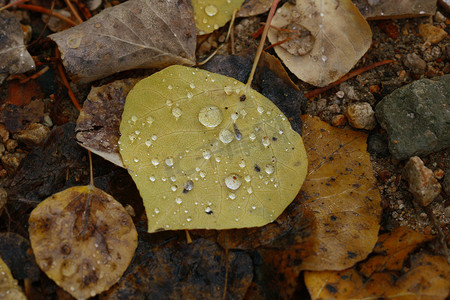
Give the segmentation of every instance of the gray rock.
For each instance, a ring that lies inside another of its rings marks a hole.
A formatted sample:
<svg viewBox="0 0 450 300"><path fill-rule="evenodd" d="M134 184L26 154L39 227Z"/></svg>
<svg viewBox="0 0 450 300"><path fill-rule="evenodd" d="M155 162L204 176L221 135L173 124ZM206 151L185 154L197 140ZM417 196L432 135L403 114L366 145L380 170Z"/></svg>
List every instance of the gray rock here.
<svg viewBox="0 0 450 300"><path fill-rule="evenodd" d="M414 82L396 90L381 100L376 107L376 117L381 126L388 131L389 151L395 159L403 160L415 155L419 156L429 154L450 147L450 74L436 78L435 80L423 79Z"/></svg>

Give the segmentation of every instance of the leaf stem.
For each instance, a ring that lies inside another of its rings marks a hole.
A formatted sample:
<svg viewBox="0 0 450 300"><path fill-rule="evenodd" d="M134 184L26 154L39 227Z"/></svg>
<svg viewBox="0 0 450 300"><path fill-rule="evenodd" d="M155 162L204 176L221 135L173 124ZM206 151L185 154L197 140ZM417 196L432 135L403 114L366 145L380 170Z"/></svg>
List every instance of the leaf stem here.
<svg viewBox="0 0 450 300"><path fill-rule="evenodd" d="M73 26L76 26L77 24L75 22L68 18L58 13L54 12L50 10L36 5L26 4L20 4L15 6L18 7L16 8L34 11L38 12L52 16L56 17L64 21Z"/></svg>
<svg viewBox="0 0 450 300"><path fill-rule="evenodd" d="M258 49L256 53L251 72L247 81L246 86L247 89L251 87L251 83L253 79L262 51L263 51L265 42L270 25L271 22L276 9L280 1L281 0L274 0L267 19L262 35Z"/></svg>
<svg viewBox="0 0 450 300"><path fill-rule="evenodd" d="M23 3L29 1L27 0L19 0L12 2L2 7L0 7L0 12L9 8L10 7Z"/></svg>
<svg viewBox="0 0 450 300"><path fill-rule="evenodd" d="M89 185L92 186L94 186L93 168L92 157L91 152L88 150L89 161L90 175L90 181Z"/></svg>
<svg viewBox="0 0 450 300"><path fill-rule="evenodd" d="M324 87L320 88L314 90L304 94L304 96L308 99L314 98L316 96L347 80L356 76L362 73L385 64L396 62L393 60L384 60L375 63L371 65L363 67L346 74L339 79L332 83Z"/></svg>

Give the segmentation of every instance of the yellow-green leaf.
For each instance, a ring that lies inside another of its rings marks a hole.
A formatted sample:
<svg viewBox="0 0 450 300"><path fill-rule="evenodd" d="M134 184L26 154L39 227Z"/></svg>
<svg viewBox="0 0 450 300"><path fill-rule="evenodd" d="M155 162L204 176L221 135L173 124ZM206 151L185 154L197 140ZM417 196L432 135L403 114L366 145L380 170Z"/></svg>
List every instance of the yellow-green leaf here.
<svg viewBox="0 0 450 300"><path fill-rule="evenodd" d="M18 285L16 280L13 277L8 267L0 257L0 299L9 300L26 300L26 296L23 293L21 289Z"/></svg>
<svg viewBox="0 0 450 300"><path fill-rule="evenodd" d="M123 207L111 196L93 186L79 186L70 188L53 195L42 202L31 212L29 224L30 241L39 267L58 285L78 299L86 299L106 290L117 282L130 263L137 245L137 233L131 218Z"/></svg>
<svg viewBox="0 0 450 300"><path fill-rule="evenodd" d="M206 34L218 29L224 25L231 20L234 10L239 8L245 0L192 0L192 4L194 11L196 25L198 30L199 30L199 34Z"/></svg>
<svg viewBox="0 0 450 300"><path fill-rule="evenodd" d="M125 166L136 183L144 202L148 219L148 231L207 228L212 229L223 229L261 226L275 220L292 201L298 193L306 175L307 161L304 146L300 135L292 130L290 123L278 108L268 99L234 79L205 71L181 66L171 66L139 82L128 94L121 123L120 153Z"/></svg>

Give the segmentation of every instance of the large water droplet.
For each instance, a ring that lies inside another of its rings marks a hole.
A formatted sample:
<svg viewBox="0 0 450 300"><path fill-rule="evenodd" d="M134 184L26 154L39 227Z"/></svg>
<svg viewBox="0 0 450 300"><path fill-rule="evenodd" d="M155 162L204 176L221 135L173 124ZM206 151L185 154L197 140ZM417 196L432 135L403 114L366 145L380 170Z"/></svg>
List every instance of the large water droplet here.
<svg viewBox="0 0 450 300"><path fill-rule="evenodd" d="M157 139L158 138L156 134L153 134L151 138L153 141L156 141Z"/></svg>
<svg viewBox="0 0 450 300"><path fill-rule="evenodd" d="M204 158L205 159L209 159L211 156L211 152L208 150L204 150L202 153L202 154Z"/></svg>
<svg viewBox="0 0 450 300"><path fill-rule="evenodd" d="M241 185L241 181L238 175L236 174L231 174L225 178L225 184L229 189L233 190L237 190Z"/></svg>
<svg viewBox="0 0 450 300"><path fill-rule="evenodd" d="M193 97L193 93L189 92L187 94L187 98L190 99Z"/></svg>
<svg viewBox="0 0 450 300"><path fill-rule="evenodd" d="M182 203L182 199L178 197L175 199L175 200L177 204L181 204Z"/></svg>
<svg viewBox="0 0 450 300"><path fill-rule="evenodd" d="M138 119L138 117L134 115L131 117L131 121L135 123Z"/></svg>
<svg viewBox="0 0 450 300"><path fill-rule="evenodd" d="M150 115L149 118L148 116L146 120L148 124L152 124L154 121L154 117L153 119Z"/></svg>
<svg viewBox="0 0 450 300"><path fill-rule="evenodd" d="M178 107L176 107L172 109L172 113L174 117L178 119L182 114L182 110Z"/></svg>
<svg viewBox="0 0 450 300"><path fill-rule="evenodd" d="M149 147L150 147L152 143L151 140L146 140L145 143L146 146Z"/></svg>
<svg viewBox="0 0 450 300"><path fill-rule="evenodd" d="M257 109L257 110L261 115L264 111L264 108L262 106L258 106Z"/></svg>
<svg viewBox="0 0 450 300"><path fill-rule="evenodd" d="M173 166L174 162L173 157L169 157L165 159L165 161L166 165L170 167Z"/></svg>
<svg viewBox="0 0 450 300"><path fill-rule="evenodd" d="M231 95L233 92L233 88L230 86L224 86L224 91L226 95Z"/></svg>
<svg viewBox="0 0 450 300"><path fill-rule="evenodd" d="M227 144L231 142L234 138L234 134L230 131L226 129L222 129L219 134L219 139L225 144Z"/></svg>
<svg viewBox="0 0 450 300"><path fill-rule="evenodd" d="M152 161L152 163L154 166L158 166L159 164L159 159L157 158L153 158Z"/></svg>
<svg viewBox="0 0 450 300"><path fill-rule="evenodd" d="M273 165L268 164L267 166L266 164L265 172L270 175L270 174L274 173L275 169Z"/></svg>
<svg viewBox="0 0 450 300"><path fill-rule="evenodd" d="M194 83L190 83L190 88L193 89L195 88L195 84Z"/></svg>
<svg viewBox="0 0 450 300"><path fill-rule="evenodd" d="M216 6L211 4L211 5L206 6L205 9L205 13L209 16L215 16L217 14L218 10Z"/></svg>
<svg viewBox="0 0 450 300"><path fill-rule="evenodd" d="M154 211L157 215L160 211L158 208L155 208Z"/></svg>
<svg viewBox="0 0 450 300"><path fill-rule="evenodd" d="M149 179L150 181L155 182L156 179L155 176L150 176Z"/></svg>
<svg viewBox="0 0 450 300"><path fill-rule="evenodd" d="M198 116L200 123L206 127L212 128L216 127L222 122L223 118L223 116L221 110L216 106L212 105L210 106L206 106L201 109Z"/></svg>
<svg viewBox="0 0 450 300"><path fill-rule="evenodd" d="M266 147L268 147L270 144L270 139L266 136L262 138L262 144Z"/></svg>

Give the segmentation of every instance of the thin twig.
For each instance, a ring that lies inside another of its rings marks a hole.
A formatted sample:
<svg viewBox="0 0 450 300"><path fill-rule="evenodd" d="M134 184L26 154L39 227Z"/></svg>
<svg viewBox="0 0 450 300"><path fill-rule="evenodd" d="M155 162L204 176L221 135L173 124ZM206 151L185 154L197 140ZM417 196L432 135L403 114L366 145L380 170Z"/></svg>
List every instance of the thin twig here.
<svg viewBox="0 0 450 300"><path fill-rule="evenodd" d="M29 1L27 0L18 0L13 2L12 2L0 8L0 12L9 8L16 5Z"/></svg>
<svg viewBox="0 0 450 300"><path fill-rule="evenodd" d="M92 156L91 152L88 150L89 163L90 173L90 181L89 185L93 187L94 185L93 169Z"/></svg>
<svg viewBox="0 0 450 300"><path fill-rule="evenodd" d="M79 24L82 23L83 23L83 21L78 13L72 4L70 0L65 0L66 3L73 16L76 18Z"/></svg>
<svg viewBox="0 0 450 300"><path fill-rule="evenodd" d="M73 26L75 26L78 24L76 23L70 19L56 12L54 12L50 10L39 6L26 4L20 4L16 6L18 7L16 8L34 11L38 12L52 16L56 17L60 19Z"/></svg>
<svg viewBox="0 0 450 300"><path fill-rule="evenodd" d="M22 84L27 82L32 79L35 79L39 77L45 73L49 70L49 66L47 65L39 71L32 75L19 81Z"/></svg>
<svg viewBox="0 0 450 300"><path fill-rule="evenodd" d="M282 44L288 41L298 37L301 35L297 34L292 36L277 42L277 43L272 44L268 46L263 50L266 51L269 49Z"/></svg>
<svg viewBox="0 0 450 300"><path fill-rule="evenodd" d="M246 84L246 88L250 88L259 60L260 57L264 47L264 45L270 25L277 6L280 1L281 0L274 0L266 22L257 52L256 53L251 72L249 76L248 80Z"/></svg>
<svg viewBox="0 0 450 300"><path fill-rule="evenodd" d="M73 92L67 79L65 75L63 67L61 62L60 62L56 64L58 65L57 66L62 82L63 80L63 83L67 89L68 90L68 94L72 102L78 111L81 111L81 107ZM58 58L60 58L60 54L57 48L55 50L55 56Z"/></svg>
<svg viewBox="0 0 450 300"><path fill-rule="evenodd" d="M393 60L382 60L384 61L377 62L373 64L353 71L349 73L348 73L336 81L325 87L319 88L307 93L305 93L305 97L309 99L310 99L339 84L347 80L363 73L370 70L385 64L396 62Z"/></svg>

